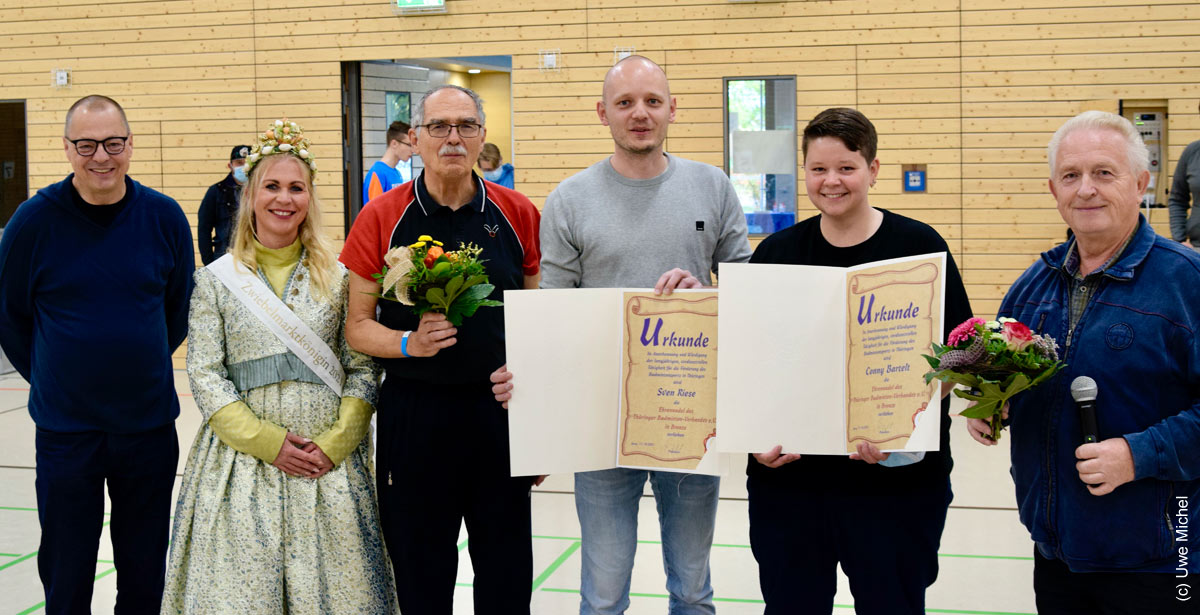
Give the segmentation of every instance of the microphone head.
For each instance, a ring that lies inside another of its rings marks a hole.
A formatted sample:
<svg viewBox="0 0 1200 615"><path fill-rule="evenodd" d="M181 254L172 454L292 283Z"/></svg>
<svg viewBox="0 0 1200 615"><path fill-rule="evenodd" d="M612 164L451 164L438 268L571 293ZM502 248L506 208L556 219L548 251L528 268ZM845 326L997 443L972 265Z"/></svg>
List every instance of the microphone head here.
<svg viewBox="0 0 1200 615"><path fill-rule="evenodd" d="M1097 398L1098 388L1096 382L1091 378L1086 376L1080 376L1073 380L1070 386L1070 391L1073 398L1076 402L1093 401Z"/></svg>

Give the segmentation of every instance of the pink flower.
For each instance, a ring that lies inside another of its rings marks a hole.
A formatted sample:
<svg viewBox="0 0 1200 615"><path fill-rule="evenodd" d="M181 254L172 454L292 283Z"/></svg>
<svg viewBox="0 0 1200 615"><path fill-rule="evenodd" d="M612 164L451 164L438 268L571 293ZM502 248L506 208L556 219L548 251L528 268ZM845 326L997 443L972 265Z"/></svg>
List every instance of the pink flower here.
<svg viewBox="0 0 1200 615"><path fill-rule="evenodd" d="M1025 325L1019 322L1013 321L1008 321L1003 324L1002 336L1009 348L1015 351L1022 351L1034 341L1034 337L1030 329Z"/></svg>
<svg viewBox="0 0 1200 615"><path fill-rule="evenodd" d="M985 321L981 318L973 317L962 323L952 330L948 337L947 344L950 346L956 346L960 343L969 340L977 335L976 325L983 325Z"/></svg>

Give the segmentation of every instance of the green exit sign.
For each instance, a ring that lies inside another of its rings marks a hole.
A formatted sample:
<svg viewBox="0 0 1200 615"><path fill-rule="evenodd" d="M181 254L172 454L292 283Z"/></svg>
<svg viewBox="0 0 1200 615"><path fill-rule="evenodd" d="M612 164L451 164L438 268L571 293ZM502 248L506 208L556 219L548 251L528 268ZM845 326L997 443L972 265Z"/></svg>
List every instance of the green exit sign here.
<svg viewBox="0 0 1200 615"><path fill-rule="evenodd" d="M395 0L395 9L402 14L425 13L441 13L446 11L445 4L445 0Z"/></svg>

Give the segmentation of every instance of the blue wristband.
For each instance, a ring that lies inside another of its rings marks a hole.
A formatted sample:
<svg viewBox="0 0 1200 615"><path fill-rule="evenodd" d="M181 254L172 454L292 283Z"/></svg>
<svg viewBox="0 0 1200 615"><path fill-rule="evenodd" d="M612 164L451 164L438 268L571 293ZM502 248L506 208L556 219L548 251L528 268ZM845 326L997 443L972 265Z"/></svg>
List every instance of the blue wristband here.
<svg viewBox="0 0 1200 615"><path fill-rule="evenodd" d="M407 351L407 345L410 335L413 331L406 331L402 337L401 348L401 352L403 356L407 358L412 357Z"/></svg>

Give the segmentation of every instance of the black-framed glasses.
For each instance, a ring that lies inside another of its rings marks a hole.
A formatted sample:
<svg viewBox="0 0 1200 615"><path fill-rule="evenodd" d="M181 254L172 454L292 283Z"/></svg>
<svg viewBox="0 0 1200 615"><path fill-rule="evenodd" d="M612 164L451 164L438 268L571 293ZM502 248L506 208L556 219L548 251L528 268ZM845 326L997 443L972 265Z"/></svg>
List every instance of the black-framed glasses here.
<svg viewBox="0 0 1200 615"><path fill-rule="evenodd" d="M79 156L89 157L94 155L99 147L102 145L107 154L112 155L118 155L122 153L126 146L126 142L129 136L113 136L102 140L86 139L66 139L73 144Z"/></svg>
<svg viewBox="0 0 1200 615"><path fill-rule="evenodd" d="M428 134L435 138L441 138L448 137L452 129L457 129L459 136L463 138L471 138L480 135L481 124L470 122L457 124L438 122L423 125Z"/></svg>

